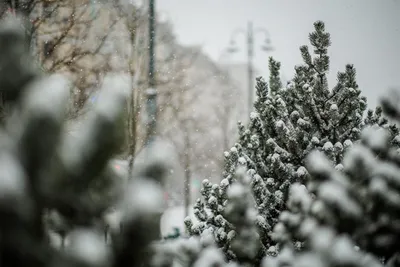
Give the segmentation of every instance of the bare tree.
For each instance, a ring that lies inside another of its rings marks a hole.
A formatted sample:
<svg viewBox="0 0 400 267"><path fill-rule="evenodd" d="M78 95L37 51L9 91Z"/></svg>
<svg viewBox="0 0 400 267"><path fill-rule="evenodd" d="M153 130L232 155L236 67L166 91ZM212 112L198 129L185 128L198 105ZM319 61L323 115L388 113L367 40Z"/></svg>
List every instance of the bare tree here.
<svg viewBox="0 0 400 267"><path fill-rule="evenodd" d="M168 86L162 88L164 96L160 105L163 113L161 134L172 142L177 148L181 163L184 169L183 193L184 197L185 215L189 214L188 208L192 200L191 189L193 177L198 176L204 178L211 173L211 166L214 161L218 171L222 170L222 150L229 145L232 129L232 119L235 109L234 103L230 100L234 94L228 77L222 77L222 69L204 55L199 48L180 48L181 54L176 54L180 59L175 61L175 68L173 74L182 73L181 78ZM188 62L190 62L189 69L185 67Z"/></svg>
<svg viewBox="0 0 400 267"><path fill-rule="evenodd" d="M129 159L128 166L128 174L132 174L134 159L137 152L139 136L138 129L140 112L143 100L143 81L146 68L147 49L145 44L147 43L146 18L146 10L133 5L127 5L115 0L114 5L119 14L120 17L123 17L129 33L129 37L132 51L128 60L126 68L131 79L131 93L127 105L126 128L126 151Z"/></svg>
<svg viewBox="0 0 400 267"><path fill-rule="evenodd" d="M43 71L50 73L66 73L73 82L73 95L70 119L76 118L81 112L91 93L101 82L104 74L113 71L117 71L115 56L116 52L111 45L115 40L110 41L110 36L121 30L121 25L117 25L121 19L115 11L104 4L96 4L88 0L60 0L56 1L42 0L9 0L0 5L0 17L6 13L22 14L30 41L32 53L36 58Z"/></svg>
<svg viewBox="0 0 400 267"><path fill-rule="evenodd" d="M125 17L125 22L129 30L131 42L133 46L133 51L129 60L127 68L132 80L131 88L132 92L128 105L127 118L127 154L129 159L128 168L129 173L131 173L135 156L141 149L145 133L142 126L146 123L146 119L143 115L144 113L143 108L146 100L144 96L147 84L148 50L147 45L148 37L147 10L144 8L139 8L132 5L125 5L122 3L117 3L116 5L120 15ZM188 52L183 47L178 45L169 22L163 22L157 21L156 52L156 80L158 91L158 107L159 121L164 121L168 119L165 111L169 109L172 100L175 94L181 94L175 89L181 87L184 82L185 74L183 70L190 67L196 57L195 53L188 56ZM160 136L164 130L161 122L158 135Z"/></svg>
<svg viewBox="0 0 400 267"><path fill-rule="evenodd" d="M112 71L117 71L118 67L111 65L116 52L109 40L110 35L118 30L116 26L120 19L116 12L100 5L89 4L89 1L83 1L65 0L49 3L42 0L41 5L37 5L38 18L34 20L32 33L34 37L34 45L37 49L37 57L44 70L51 73L56 72L66 73L73 81L74 87L73 98L73 111L71 114L74 119L80 113L89 96L101 81L105 74Z"/></svg>
<svg viewBox="0 0 400 267"><path fill-rule="evenodd" d="M214 65L214 68L218 82L220 85L220 90L216 92L218 94L217 98L218 102L214 104L213 111L214 109L215 126L218 132L220 146L218 148L220 152L216 159L221 172L223 170L224 160L222 156L222 152L228 150L232 146L237 134L237 121L239 109L238 100L240 97L240 93L239 86L235 83L226 69L225 66Z"/></svg>
<svg viewBox="0 0 400 267"><path fill-rule="evenodd" d="M186 85L182 87L174 87L180 91L178 94L171 94L169 105L165 106L164 114L165 122L163 129L162 135L172 142L177 149L181 164L183 165L184 172L183 191L184 195L185 215L188 215L188 207L191 202L190 187L193 173L196 171L197 163L201 161L202 153L198 146L201 137L204 136L205 125L201 125L205 122L204 118L199 117L192 109L201 92L200 90L193 90L193 87Z"/></svg>

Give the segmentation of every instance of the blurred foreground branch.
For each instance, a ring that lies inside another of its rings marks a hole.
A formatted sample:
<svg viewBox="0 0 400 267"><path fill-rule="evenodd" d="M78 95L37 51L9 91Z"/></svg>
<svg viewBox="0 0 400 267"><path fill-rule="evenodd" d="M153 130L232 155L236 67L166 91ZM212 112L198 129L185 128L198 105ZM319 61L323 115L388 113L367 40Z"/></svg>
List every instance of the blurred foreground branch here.
<svg viewBox="0 0 400 267"><path fill-rule="evenodd" d="M167 170L159 165L163 162L153 163L143 166L142 170L137 172L134 182L128 182L117 175L108 162L114 156L122 139L120 127L124 107L128 96L126 89L118 76L106 76L98 103L87 118L85 129L75 138L64 134L64 124L69 96L68 80L60 75L40 78L28 65L28 50L22 48L26 37L14 18L11 18L1 25L0 34L0 43L3 49L0 58L0 64L8 68L1 68L0 75L1 88L15 95L15 104L10 107L12 113L6 119L3 127L0 131L0 217L0 266L141 266L147 259L142 252L154 240L158 239L159 217L162 205L162 192L160 184ZM101 222L104 215L112 207L116 207L122 212L121 233L115 237L111 247L106 246L101 234L106 222ZM69 246L64 250L56 250L49 241L51 232L56 232L64 236L69 233ZM11 73L4 72L10 68L16 69Z"/></svg>

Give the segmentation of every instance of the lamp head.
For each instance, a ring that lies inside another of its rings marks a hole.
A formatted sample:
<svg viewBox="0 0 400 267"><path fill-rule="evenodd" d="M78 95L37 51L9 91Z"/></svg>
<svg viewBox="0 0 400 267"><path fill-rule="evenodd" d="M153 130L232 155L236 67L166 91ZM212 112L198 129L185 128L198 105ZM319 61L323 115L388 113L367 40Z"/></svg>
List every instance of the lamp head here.
<svg viewBox="0 0 400 267"><path fill-rule="evenodd" d="M263 45L261 47L263 51L269 52L274 50L273 45L272 47L270 38L266 38L264 41Z"/></svg>

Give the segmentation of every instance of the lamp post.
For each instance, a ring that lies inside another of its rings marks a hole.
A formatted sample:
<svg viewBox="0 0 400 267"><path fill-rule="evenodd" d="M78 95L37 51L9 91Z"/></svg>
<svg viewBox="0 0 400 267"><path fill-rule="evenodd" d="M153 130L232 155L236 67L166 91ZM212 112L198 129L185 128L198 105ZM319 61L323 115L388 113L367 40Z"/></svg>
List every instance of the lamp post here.
<svg viewBox="0 0 400 267"><path fill-rule="evenodd" d="M155 0L149 0L149 34L149 58L148 81L148 88L146 91L147 100L146 107L148 119L147 124L147 130L146 143L149 144L154 140L157 123L157 94L155 72Z"/></svg>
<svg viewBox="0 0 400 267"><path fill-rule="evenodd" d="M232 34L231 38L230 45L227 50L229 53L234 53L238 51L235 40L238 34L242 33L246 35L247 55L247 64L248 86L248 112L251 113L253 104L254 80L254 70L253 66L254 52L254 38L257 33L263 33L265 38L264 43L261 47L262 50L266 52L273 51L273 47L271 46L271 42L269 33L266 29L262 28L258 28L254 29L252 22L249 21L246 30L242 29L236 29Z"/></svg>

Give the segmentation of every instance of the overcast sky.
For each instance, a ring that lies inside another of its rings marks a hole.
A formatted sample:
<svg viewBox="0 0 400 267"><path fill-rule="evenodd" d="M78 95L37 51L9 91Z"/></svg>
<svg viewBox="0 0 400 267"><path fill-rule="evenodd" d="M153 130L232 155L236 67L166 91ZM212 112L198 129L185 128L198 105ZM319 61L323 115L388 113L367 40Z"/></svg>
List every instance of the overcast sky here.
<svg viewBox="0 0 400 267"><path fill-rule="evenodd" d="M261 27L267 29L270 34L275 51L267 54L259 49L264 40L262 32L256 36L256 54L255 65L263 75L267 75L268 56L273 56L282 63L282 70L285 77L289 78L293 76L293 67L301 62L299 51L299 45L308 44L308 34L313 28L313 21L322 20L326 23L327 30L331 33L332 45L330 50L331 62L330 80L334 82L337 71L343 70L346 63L354 63L358 73L358 83L361 89L368 98L370 105L375 105L382 91L389 87L400 86L400 0L264 0L156 0L158 11L173 22L178 39L183 43L193 45L199 44L203 45L204 51L214 59L218 59L224 48L228 45L232 32L238 28L246 29L247 21L252 21L255 27ZM246 60L244 35L239 35L236 39L243 51L230 58L234 62Z"/></svg>

